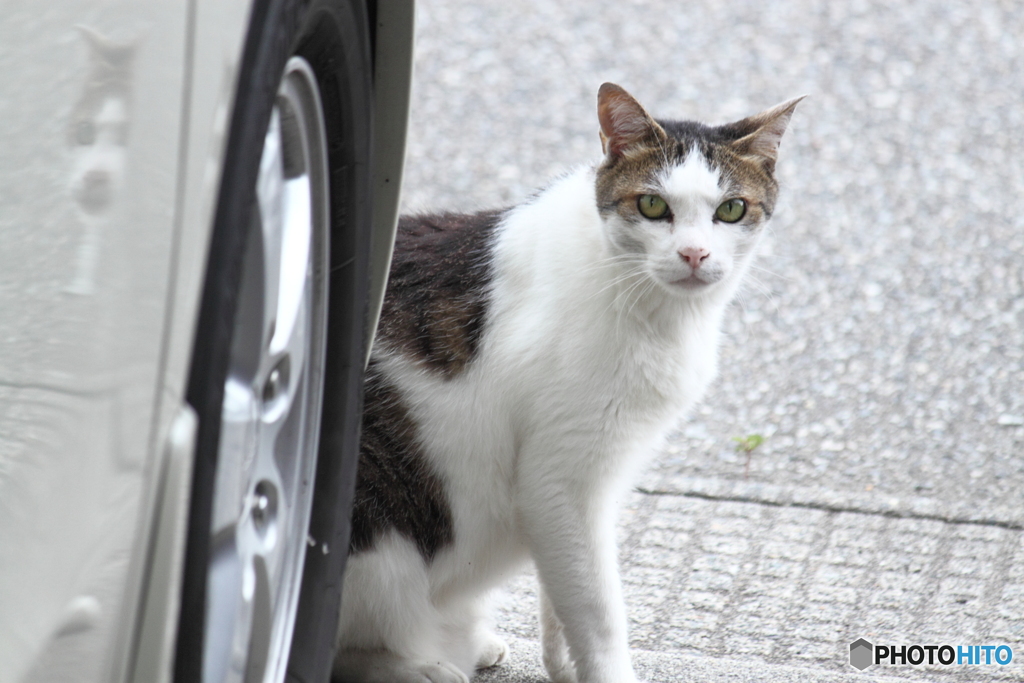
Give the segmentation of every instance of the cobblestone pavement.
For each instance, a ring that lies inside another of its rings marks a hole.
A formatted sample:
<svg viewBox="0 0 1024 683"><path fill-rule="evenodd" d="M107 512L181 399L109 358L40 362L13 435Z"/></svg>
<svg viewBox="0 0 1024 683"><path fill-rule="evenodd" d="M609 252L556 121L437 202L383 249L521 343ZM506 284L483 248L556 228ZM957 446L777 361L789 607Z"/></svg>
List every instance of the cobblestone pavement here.
<svg viewBox="0 0 1024 683"><path fill-rule="evenodd" d="M1024 634L1024 532L996 524L950 523L939 520L740 500L722 500L661 492L633 494L621 529L624 590L630 614L632 641L639 662L660 676L652 680L727 680L746 671L738 680L878 680L883 677L938 681L1022 680L1019 646ZM875 644L1009 644L1015 647L1015 660L1008 666L871 667L861 675L848 666L849 644L862 636ZM537 641L535 576L517 578L499 614L500 630L512 638L513 652L508 670L479 676L481 681L543 681L532 642ZM652 666L649 653L661 653Z"/></svg>
<svg viewBox="0 0 1024 683"><path fill-rule="evenodd" d="M1024 680L1024 210L1024 14L1016 3L1000 0L849 0L692 0L593 0L584 4L538 0L421 0L418 10L417 65L404 202L406 210L485 208L516 203L566 168L598 160L595 94L602 81L618 82L658 116L728 122L805 92L782 146L779 164L782 192L760 268L726 321L719 377L701 406L682 420L631 500L622 527L622 559L638 666L651 680L882 680L882 676L928 680ZM847 665L848 644L860 636L882 643L1010 644L1016 659L1007 667L873 667L860 675ZM480 680L538 681L532 578L515 581L501 621L517 647L509 666ZM751 454L736 451L734 437L767 437Z"/></svg>

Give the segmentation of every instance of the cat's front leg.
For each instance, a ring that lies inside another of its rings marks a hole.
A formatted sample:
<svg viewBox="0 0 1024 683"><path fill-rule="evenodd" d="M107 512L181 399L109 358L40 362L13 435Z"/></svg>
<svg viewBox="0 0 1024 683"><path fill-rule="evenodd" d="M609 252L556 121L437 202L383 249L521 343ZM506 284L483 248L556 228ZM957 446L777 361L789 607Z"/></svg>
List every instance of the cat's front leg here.
<svg viewBox="0 0 1024 683"><path fill-rule="evenodd" d="M564 673L574 669L577 683L630 683L636 681L628 650L626 619L616 561L613 515L606 500L597 501L579 489L577 481L562 487L553 487L550 481L524 498L520 516L530 549L537 566L543 593L546 597L549 623L545 625L545 649L550 644L553 650L545 650L545 664L556 683L573 683ZM569 662L554 648L563 637L568 647ZM560 635L555 629L559 623L562 627Z"/></svg>
<svg viewBox="0 0 1024 683"><path fill-rule="evenodd" d="M541 633L542 661L553 683L577 683L574 666L570 657L562 623L555 613L554 608L542 584L539 586L540 608L539 616Z"/></svg>

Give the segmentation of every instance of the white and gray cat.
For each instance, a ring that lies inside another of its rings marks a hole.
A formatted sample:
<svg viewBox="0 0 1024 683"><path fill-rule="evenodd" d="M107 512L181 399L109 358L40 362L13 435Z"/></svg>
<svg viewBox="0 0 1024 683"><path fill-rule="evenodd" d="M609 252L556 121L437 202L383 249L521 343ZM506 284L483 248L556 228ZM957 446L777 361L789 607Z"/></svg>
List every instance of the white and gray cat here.
<svg viewBox="0 0 1024 683"><path fill-rule="evenodd" d="M488 629L485 604L488 592L532 558L540 579L543 660L556 683L626 683L634 681L615 548L616 499L674 422L699 399L715 375L720 321L752 260L775 205L778 187L774 173L778 145L799 99L790 100L760 114L722 126L655 120L621 87L604 83L597 97L604 160L569 174L518 207L470 215L448 214L402 217L380 327L366 381L365 414L334 677L342 681L465 683L475 670L501 662L508 647Z"/></svg>

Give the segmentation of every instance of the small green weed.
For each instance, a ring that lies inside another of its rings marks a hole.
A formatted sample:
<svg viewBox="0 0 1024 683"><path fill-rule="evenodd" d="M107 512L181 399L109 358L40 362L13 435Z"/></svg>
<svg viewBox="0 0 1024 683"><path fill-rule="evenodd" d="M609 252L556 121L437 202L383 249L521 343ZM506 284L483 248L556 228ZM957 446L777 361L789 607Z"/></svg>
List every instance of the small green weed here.
<svg viewBox="0 0 1024 683"><path fill-rule="evenodd" d="M747 479L749 475L749 469L753 451L764 443L765 437L762 435L754 433L743 437L732 437L736 443L735 450L738 452L746 452L746 458L744 470L744 479Z"/></svg>

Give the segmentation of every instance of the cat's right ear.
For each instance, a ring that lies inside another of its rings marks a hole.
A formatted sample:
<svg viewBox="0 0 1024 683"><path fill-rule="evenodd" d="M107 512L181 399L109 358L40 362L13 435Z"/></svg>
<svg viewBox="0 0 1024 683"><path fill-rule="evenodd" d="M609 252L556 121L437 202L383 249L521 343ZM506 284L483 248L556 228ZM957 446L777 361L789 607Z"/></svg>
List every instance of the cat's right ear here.
<svg viewBox="0 0 1024 683"><path fill-rule="evenodd" d="M604 83L600 88L598 94L598 115L601 127L600 131L603 151L609 158L620 156L628 149L635 146L657 144L667 137L664 131L649 115L639 103L620 86L610 83Z"/></svg>

